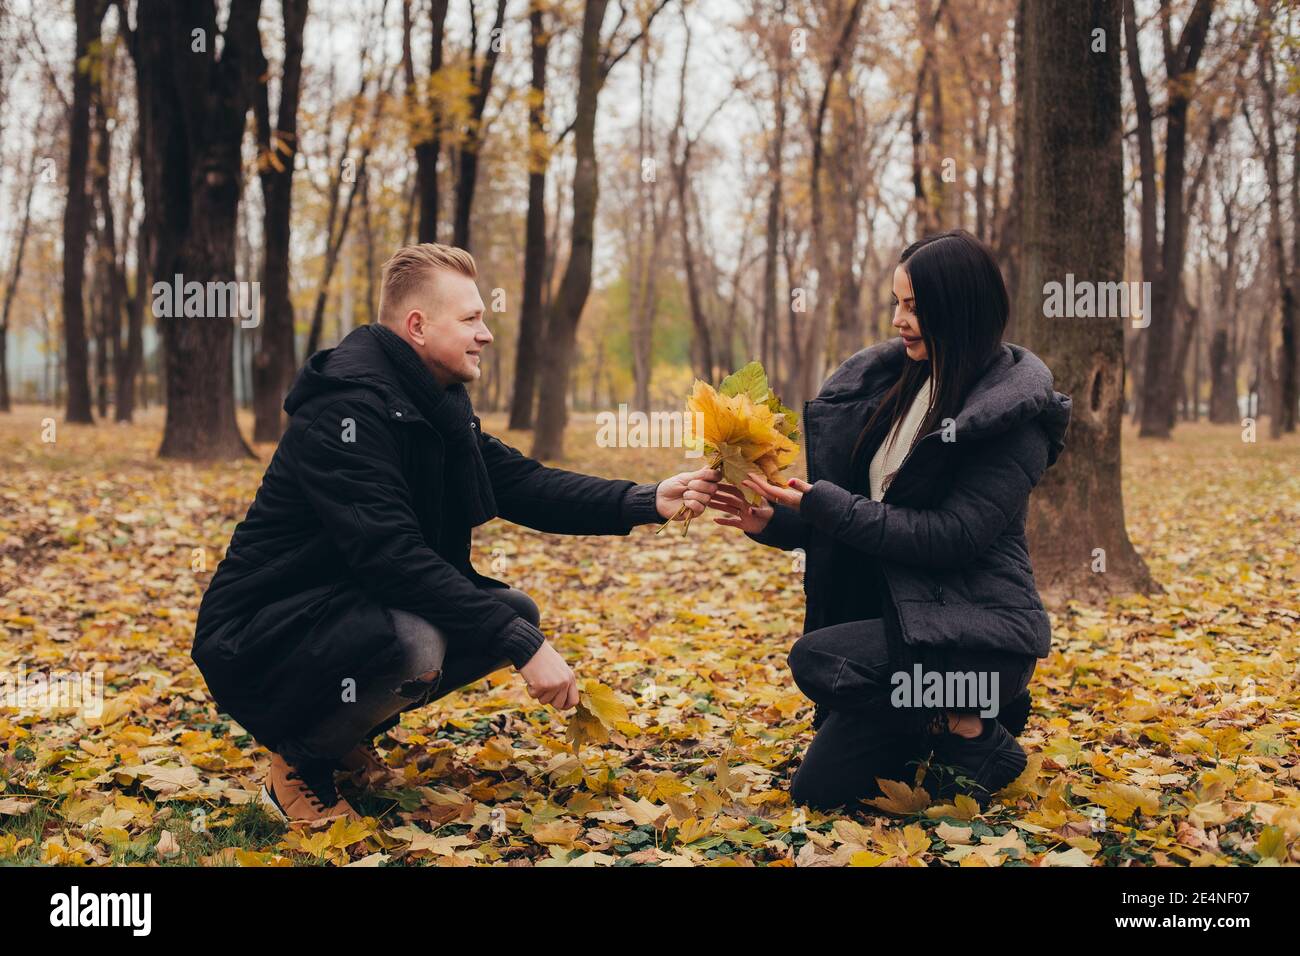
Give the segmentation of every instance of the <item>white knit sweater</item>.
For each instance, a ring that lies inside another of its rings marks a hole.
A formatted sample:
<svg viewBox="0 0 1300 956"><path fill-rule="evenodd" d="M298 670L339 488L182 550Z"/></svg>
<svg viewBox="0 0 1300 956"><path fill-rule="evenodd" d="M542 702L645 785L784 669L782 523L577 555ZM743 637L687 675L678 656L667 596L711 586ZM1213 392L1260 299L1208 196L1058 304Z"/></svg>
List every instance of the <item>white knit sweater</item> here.
<svg viewBox="0 0 1300 956"><path fill-rule="evenodd" d="M878 501L882 499L889 482L904 460L911 447L924 420L929 407L931 392L931 379L927 377L904 416L877 450L869 465L871 498Z"/></svg>

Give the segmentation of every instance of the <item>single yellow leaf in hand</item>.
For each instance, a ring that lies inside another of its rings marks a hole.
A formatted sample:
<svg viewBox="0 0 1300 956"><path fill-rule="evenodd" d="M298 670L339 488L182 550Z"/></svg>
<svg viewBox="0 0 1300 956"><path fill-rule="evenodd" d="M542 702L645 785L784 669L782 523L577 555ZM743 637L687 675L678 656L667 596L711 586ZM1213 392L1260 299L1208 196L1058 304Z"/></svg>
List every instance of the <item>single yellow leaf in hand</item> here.
<svg viewBox="0 0 1300 956"><path fill-rule="evenodd" d="M609 733L604 724L580 700L573 715L569 717L566 730L566 738L570 741L575 755L579 753L581 747L585 744L603 744L609 741Z"/></svg>
<svg viewBox="0 0 1300 956"><path fill-rule="evenodd" d="M584 680L580 696L580 701L592 715L596 717L606 728L613 729L616 724L629 721L629 717L626 707L619 701L613 690L596 680Z"/></svg>

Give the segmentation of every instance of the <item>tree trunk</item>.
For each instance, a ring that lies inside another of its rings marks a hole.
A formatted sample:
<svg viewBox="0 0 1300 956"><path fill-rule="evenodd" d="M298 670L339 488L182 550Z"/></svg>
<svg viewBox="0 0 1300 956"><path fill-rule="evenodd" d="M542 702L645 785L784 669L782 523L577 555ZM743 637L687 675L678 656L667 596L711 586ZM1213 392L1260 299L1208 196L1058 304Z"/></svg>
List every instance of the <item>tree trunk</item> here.
<svg viewBox="0 0 1300 956"><path fill-rule="evenodd" d="M1174 344L1177 331L1177 311L1181 293L1187 217L1190 209L1184 195L1187 113L1195 90L1196 71L1213 11L1213 0L1197 0L1177 44L1166 45L1166 69L1169 93L1166 108L1166 127L1163 190L1164 223L1160 239L1159 261L1154 275L1145 273L1143 279L1151 282L1151 323L1143 332L1149 341L1145 353L1140 436L1168 439L1172 431L1177 385ZM1135 78L1135 91L1146 86L1141 74L1135 27L1128 31L1130 72ZM1150 227L1144 194L1155 176L1144 171L1143 227ZM1143 233L1144 257L1155 240L1153 236Z"/></svg>
<svg viewBox="0 0 1300 956"><path fill-rule="evenodd" d="M0 315L0 412L11 412L11 401L7 371L7 337L11 319L12 307L21 278L26 246L30 232L32 199L39 176L37 169L37 150L29 155L26 175L28 184L23 204L23 212L5 290L3 305Z"/></svg>
<svg viewBox="0 0 1300 956"><path fill-rule="evenodd" d="M647 158L654 164L650 139L653 117L649 44L641 46L638 79L638 145L635 241L629 244L632 260L629 278L629 330L634 388L633 408L647 411L650 406L649 390L653 357L653 279L657 266L656 257L648 250L647 243L658 243L658 230L649 223L654 211L654 194L657 175L652 175L647 181L645 165Z"/></svg>
<svg viewBox="0 0 1300 956"><path fill-rule="evenodd" d="M225 285L235 281L235 233L242 178L241 144L256 73L260 0L232 0L220 58L216 58L217 12L213 2L177 6L165 0L140 0L135 58L138 83L144 94L148 116L142 170L152 167L159 175L146 178L146 198L156 232L152 244L156 259L152 273L159 281ZM233 321L230 315L159 316L165 371L166 418L159 456L198 461L252 456L237 427L233 388Z"/></svg>
<svg viewBox="0 0 1300 956"><path fill-rule="evenodd" d="M471 213L478 168L478 152L482 145L482 122L502 44L502 30L505 14L506 0L498 0L494 24L491 32L481 74L477 74L476 51L473 38L470 47L472 93L469 117L463 144L459 151L460 161L455 193L453 245L466 250L470 248ZM471 21L474 12L471 4ZM477 31L474 23L473 36Z"/></svg>
<svg viewBox="0 0 1300 956"><path fill-rule="evenodd" d="M768 162L771 183L766 214L762 317L760 335L760 356L771 380L780 379L776 361L779 349L779 333L777 299L778 258L780 249L783 200L783 163L786 118L785 99L785 87L788 59L788 47L784 35L780 35L775 47L776 54L774 100L775 125ZM784 18L785 2L780 0L779 15Z"/></svg>
<svg viewBox="0 0 1300 956"><path fill-rule="evenodd" d="M1269 436L1277 438L1296 429L1297 402L1300 398L1300 377L1297 373L1296 299L1292 270L1287 261L1283 232L1281 207L1282 189L1279 170L1279 152L1275 103L1274 59L1272 49L1274 12L1271 0L1266 0L1261 5L1258 45L1260 65L1259 76L1263 99L1263 115L1266 147L1263 158L1268 186L1269 242L1280 308L1281 341L1277 358L1276 386L1272 408ZM1300 174L1293 169L1293 176Z"/></svg>
<svg viewBox="0 0 1300 956"><path fill-rule="evenodd" d="M1237 249L1239 230L1235 220L1236 204L1240 180L1230 196L1221 193L1225 230L1225 262L1222 270L1216 266L1215 316L1208 350L1208 373L1210 381L1209 422L1216 424L1236 424L1239 420L1237 385L1236 310L1239 304L1237 289L1238 276Z"/></svg>
<svg viewBox="0 0 1300 956"><path fill-rule="evenodd" d="M118 351L121 362L116 373L115 420L119 422L129 422L133 420L138 388L143 393L142 373L143 363L143 335L144 315L149 303L150 272L151 266L149 213L147 207L143 211L143 219L135 236L136 253L135 294L127 294L124 301L127 312L127 338L125 348ZM138 116L132 164L141 156L145 117ZM125 284L125 264L118 271ZM129 230L133 216L127 215L125 219ZM133 204L128 193L128 212Z"/></svg>
<svg viewBox="0 0 1300 956"><path fill-rule="evenodd" d="M1019 14L1023 36L1017 67L1024 88L1017 102L1022 189L1020 214L1022 279L1016 296L1022 339L1053 370L1057 389L1073 397L1073 411L1065 451L1030 499L1028 529L1037 579L1049 601L1082 595L1147 591L1155 587L1147 567L1130 542L1125 525L1120 465L1124 364L1122 317L1058 320L1044 317L1042 291L1047 281L1064 281L1068 272L1105 282L1121 280L1123 268L1122 112L1119 62L1114 53L1090 53L1094 28L1118 37L1121 0L1098 0L1086 5L1064 0L1055 3L1021 0ZM1056 146L1070 141L1068 151Z"/></svg>
<svg viewBox="0 0 1300 956"><path fill-rule="evenodd" d="M108 388L108 361L112 363L114 387L115 421L131 421L132 406L129 398L137 368L139 325L130 320L131 303L127 287L124 256L119 257L116 213L112 202L110 173L112 149L108 118L113 109L115 82L107 65L95 90L95 127L96 159L93 178L93 192L99 209L97 282L100 322L100 339L97 359L100 364L99 381L99 415L107 418ZM134 328L136 340L121 341L122 319L126 314L129 329ZM131 217L130 194L128 189L125 221L129 224ZM123 395L129 396L124 404Z"/></svg>
<svg viewBox="0 0 1300 956"><path fill-rule="evenodd" d="M560 286L550 310L545 345L546 362L541 371L537 425L532 450L533 458L555 459L563 456L563 433L567 418L566 399L569 389L576 330L590 289L594 246L595 215L598 197L597 163L594 139L598 98L603 79L601 67L601 31L608 0L586 0L584 12L578 71L578 89L574 129L575 169L572 190L572 235L570 255Z"/></svg>
<svg viewBox="0 0 1300 956"><path fill-rule="evenodd" d="M809 131L812 147L810 177L811 237L813 264L817 272L817 291L810 320L807 324L807 336L802 365L794 379L799 384L788 397L792 408L801 408L804 399L813 397L819 390L823 378L829 321L836 307L834 300L835 272L829 251L829 238L824 227L821 176L825 154L825 122L831 94L838 74L850 55L862 6L862 0L854 0L825 69L825 78L818 105ZM841 266L851 270L851 263Z"/></svg>
<svg viewBox="0 0 1300 956"><path fill-rule="evenodd" d="M675 184L677 192L678 218L682 255L687 282L688 303L694 336L695 367L707 382L714 383L716 361L709 319L704 307L690 226L689 179L689 164L690 146L688 142L685 155L675 171Z"/></svg>
<svg viewBox="0 0 1300 956"><path fill-rule="evenodd" d="M90 222L86 184L88 163L93 60L98 60L102 18L106 8L103 0L75 0L76 37L73 70L73 95L69 119L69 147L67 199L63 219L62 299L68 387L65 419L69 422L93 424L89 378L89 358L83 292L87 238Z"/></svg>
<svg viewBox="0 0 1300 956"><path fill-rule="evenodd" d="M360 187L368 174L368 161L374 141L373 132L377 127L385 93L382 89L376 91L373 107L371 129L364 141L347 197L343 204L340 216L336 216L342 180L341 172L337 167L332 184L330 212L327 217L326 242L323 267L312 314L305 354L308 358L318 350L323 330L324 313L329 296L329 288L349 226L351 216ZM357 100L364 96L368 81L364 69ZM344 141L343 156L347 155L347 144L352 133L351 124ZM341 340L344 333L340 323L338 336ZM337 217L339 221L337 232L333 231ZM355 121L355 112L350 123Z"/></svg>
<svg viewBox="0 0 1300 956"><path fill-rule="evenodd" d="M417 238L420 243L437 241L437 220L439 211L438 178L438 162L441 150L440 113L431 96L421 97L417 89L410 46L411 23L410 0L404 0L403 9L404 40L403 57L409 113L419 116L419 122L414 123L414 151L417 163L416 182L416 199L419 210ZM430 7L432 24L429 77L436 75L443 66L443 43L449 0L431 0Z"/></svg>
<svg viewBox="0 0 1300 956"><path fill-rule="evenodd" d="M111 319L107 294L96 294L91 301L91 325L94 330L94 361L93 396L95 411L100 420L106 419L108 415L110 332ZM92 264L92 282L96 291L110 288L110 282L106 271L102 247L96 249Z"/></svg>
<svg viewBox="0 0 1300 956"><path fill-rule="evenodd" d="M283 432L282 403L297 369L294 335L294 313L289 286L292 191L298 144L296 132L302 73L303 35L310 0L281 0L285 45L277 116L274 130L271 126L268 92L267 62L258 50L262 75L254 100L259 144L259 177L262 184L264 212L263 227L264 257L262 272L263 308L251 370L254 416L254 442L277 442Z"/></svg>
<svg viewBox="0 0 1300 956"><path fill-rule="evenodd" d="M508 427L513 430L532 429L538 365L543 328L542 290L547 254L545 195L547 169L550 148L544 123L547 62L550 36L545 24L541 0L532 0L529 14L530 22L532 75L529 108L530 153L522 302L510 417Z"/></svg>

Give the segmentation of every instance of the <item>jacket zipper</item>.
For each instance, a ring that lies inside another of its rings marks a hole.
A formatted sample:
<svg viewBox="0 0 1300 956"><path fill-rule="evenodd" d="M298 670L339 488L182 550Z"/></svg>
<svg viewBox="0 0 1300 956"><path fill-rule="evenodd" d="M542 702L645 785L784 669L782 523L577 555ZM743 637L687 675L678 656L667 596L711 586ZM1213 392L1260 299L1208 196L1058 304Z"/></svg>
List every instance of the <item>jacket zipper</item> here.
<svg viewBox="0 0 1300 956"><path fill-rule="evenodd" d="M885 503L890 493L896 484L899 476L910 459L926 440L934 436L938 432L931 432L915 443L905 456L895 473L895 479L886 490L881 499L881 504ZM947 606L942 586L936 584L932 589L932 594L937 602L942 606ZM890 591L891 602L893 598L893 591L886 568L888 563L880 562L882 574Z"/></svg>
<svg viewBox="0 0 1300 956"><path fill-rule="evenodd" d="M810 400L805 400L803 404L803 422L805 437L805 453L808 475L808 483L812 484L815 480L813 468L814 458L812 452L812 430L809 422L808 409L810 404Z"/></svg>

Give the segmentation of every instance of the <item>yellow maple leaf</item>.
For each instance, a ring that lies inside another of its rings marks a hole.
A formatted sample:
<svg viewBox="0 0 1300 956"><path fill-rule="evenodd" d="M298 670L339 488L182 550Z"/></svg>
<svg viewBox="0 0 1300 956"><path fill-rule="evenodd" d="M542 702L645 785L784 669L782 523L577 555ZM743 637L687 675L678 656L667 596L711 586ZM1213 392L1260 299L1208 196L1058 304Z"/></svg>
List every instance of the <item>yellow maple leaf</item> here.
<svg viewBox="0 0 1300 956"><path fill-rule="evenodd" d="M372 834L372 830L363 822L350 821L346 818L340 817L333 822L327 832L330 844L338 848L343 848L366 838Z"/></svg>
<svg viewBox="0 0 1300 956"><path fill-rule="evenodd" d="M878 783L884 795L866 802L886 812L902 815L906 815L924 810L931 802L931 797L925 789L920 787L912 787L903 782L878 779Z"/></svg>
<svg viewBox="0 0 1300 956"><path fill-rule="evenodd" d="M687 844L704 837L712 830L713 822L712 817L701 820L694 816L680 822L678 829L678 841L682 844Z"/></svg>
<svg viewBox="0 0 1300 956"><path fill-rule="evenodd" d="M929 837L923 827L917 824L909 824L901 832L895 829L882 832L880 836L880 844L890 858L907 858L916 856L927 851L930 845Z"/></svg>

